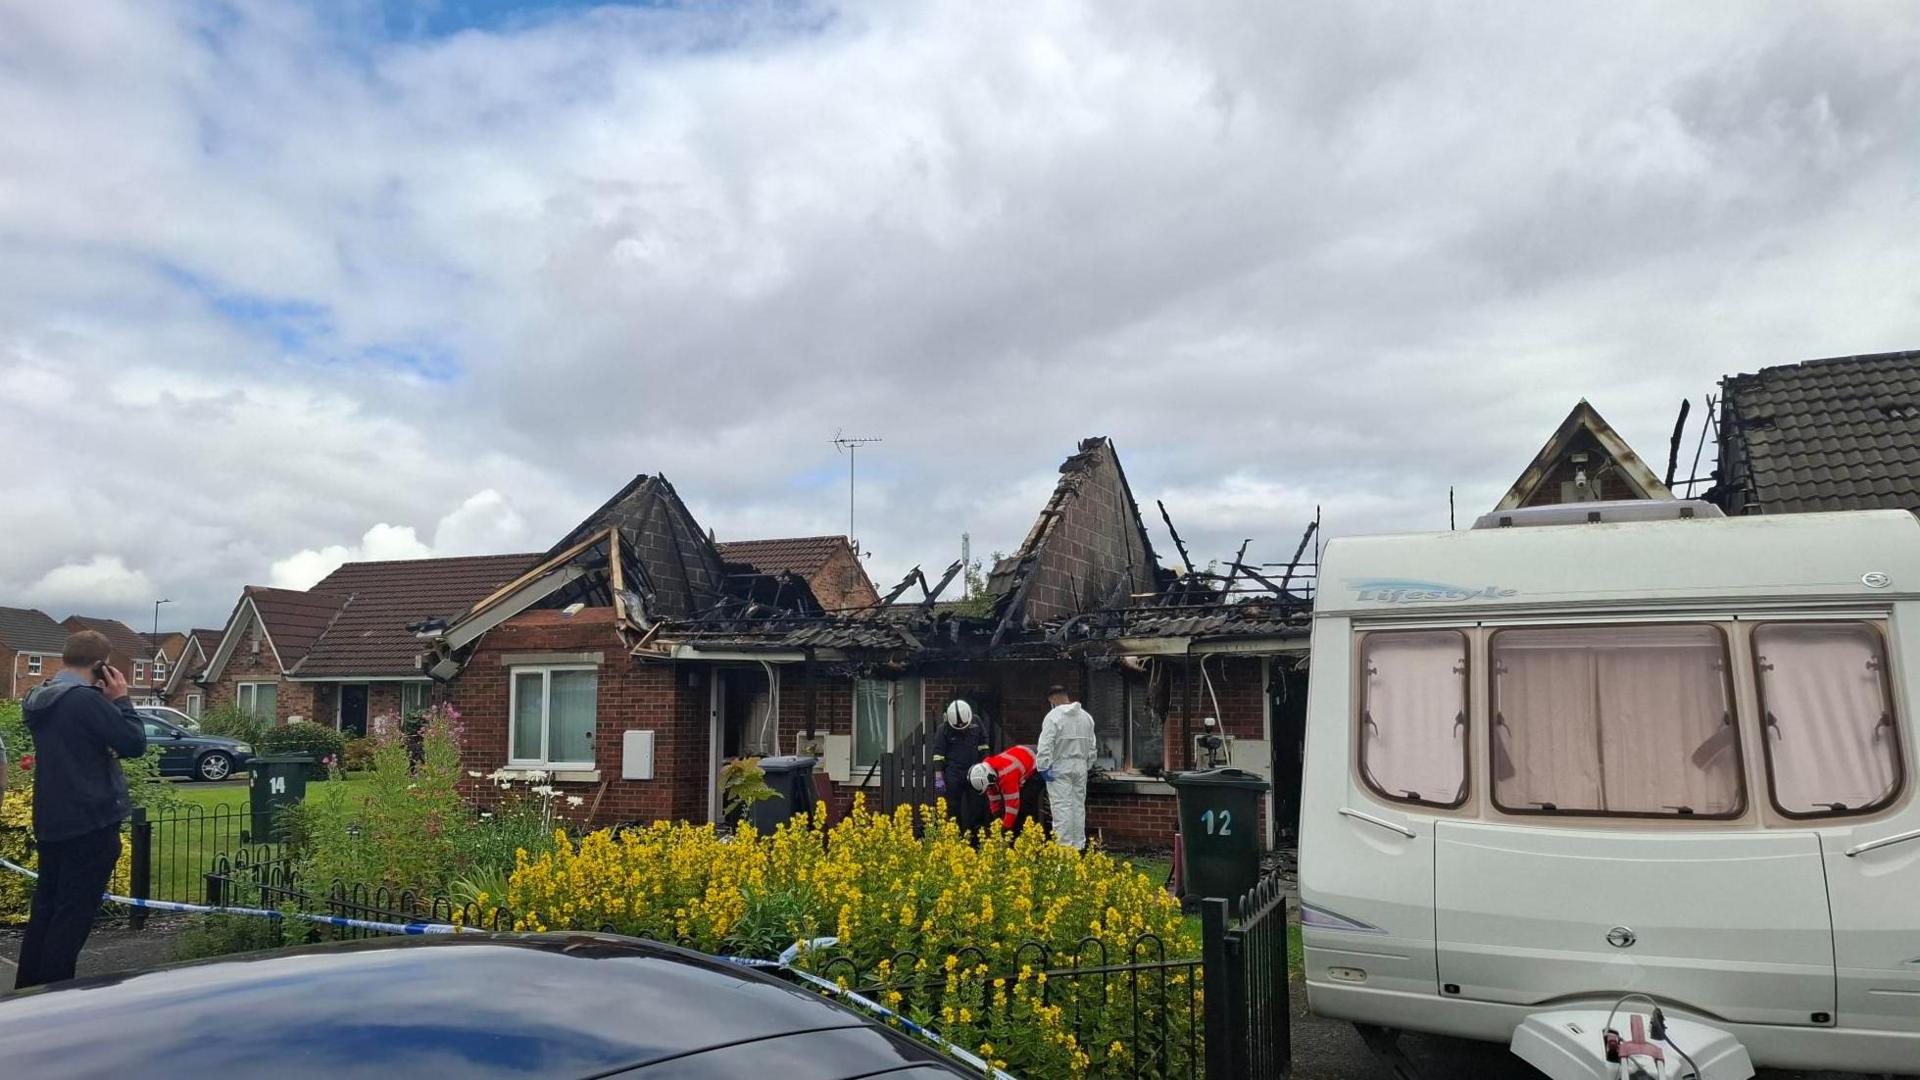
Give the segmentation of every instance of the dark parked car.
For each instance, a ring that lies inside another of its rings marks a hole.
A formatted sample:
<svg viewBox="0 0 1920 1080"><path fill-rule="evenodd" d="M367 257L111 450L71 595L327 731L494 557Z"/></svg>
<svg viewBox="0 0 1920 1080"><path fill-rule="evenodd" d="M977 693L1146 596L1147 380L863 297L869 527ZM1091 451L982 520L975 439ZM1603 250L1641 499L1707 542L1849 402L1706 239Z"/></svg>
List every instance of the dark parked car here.
<svg viewBox="0 0 1920 1080"><path fill-rule="evenodd" d="M163 776L183 776L198 780L217 781L226 779L236 772L245 770L254 754L253 746L235 739L201 734L181 728L157 710L140 708L150 747L160 749L160 771Z"/></svg>
<svg viewBox="0 0 1920 1080"><path fill-rule="evenodd" d="M404 1077L641 1077L645 1080L848 1080L855 1077L942 1080L969 1075L921 1044L806 990L755 971L676 948L626 937L582 934L500 935L385 938L171 966L136 974L83 979L0 997L0 1072L17 1077L270 1078L274 1080L345 1080Z"/></svg>

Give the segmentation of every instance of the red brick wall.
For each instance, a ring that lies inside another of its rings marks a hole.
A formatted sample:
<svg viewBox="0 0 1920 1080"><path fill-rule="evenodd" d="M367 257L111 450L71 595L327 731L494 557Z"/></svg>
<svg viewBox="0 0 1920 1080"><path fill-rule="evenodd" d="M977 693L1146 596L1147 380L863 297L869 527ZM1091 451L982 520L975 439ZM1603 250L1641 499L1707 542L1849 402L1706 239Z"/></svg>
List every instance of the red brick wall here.
<svg viewBox="0 0 1920 1080"><path fill-rule="evenodd" d="M562 812L579 821L600 801L593 819L598 824L666 819L706 820L709 775L706 680L689 688L685 665L631 658L614 630L611 609L585 609L569 620L546 610L525 613L488 632L449 689L449 698L463 716L464 770L485 774L507 765L510 669L501 662L506 654L600 651L594 752L600 781L552 781L558 791L584 800L584 806ZM655 732L654 780L620 780L624 731L649 729ZM464 793L484 804L497 800L499 793L489 782L462 777Z"/></svg>
<svg viewBox="0 0 1920 1080"><path fill-rule="evenodd" d="M257 653L252 649L252 641L259 633L257 625L251 633L239 641L217 679L204 688L203 714L235 704L238 684L245 682L273 682L277 684L276 721L283 722L294 715L315 721L314 685L292 682L282 677L274 649L263 640ZM183 704L187 693L195 692L190 688L184 688L177 696Z"/></svg>
<svg viewBox="0 0 1920 1080"><path fill-rule="evenodd" d="M0 670L10 673L4 685L0 685L0 693L20 698L59 671L61 666L59 652L16 652L4 646L0 646ZM41 659L41 671L36 675L28 673L30 655L39 655Z"/></svg>
<svg viewBox="0 0 1920 1080"><path fill-rule="evenodd" d="M822 605L828 611L869 606L879 600L876 589L850 546L842 544L821 568L812 575L808 584Z"/></svg>

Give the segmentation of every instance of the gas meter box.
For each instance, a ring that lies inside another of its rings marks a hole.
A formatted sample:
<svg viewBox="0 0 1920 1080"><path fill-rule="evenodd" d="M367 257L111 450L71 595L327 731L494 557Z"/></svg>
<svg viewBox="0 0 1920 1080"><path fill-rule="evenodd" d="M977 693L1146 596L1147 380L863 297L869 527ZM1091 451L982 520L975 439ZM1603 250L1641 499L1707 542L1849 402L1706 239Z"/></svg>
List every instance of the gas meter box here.
<svg viewBox="0 0 1920 1080"><path fill-rule="evenodd" d="M1261 796L1270 790L1270 784L1260 776L1237 768L1223 767L1168 775L1167 782L1177 794L1182 852L1183 895L1188 898L1236 898L1253 888L1259 878L1262 829Z"/></svg>
<svg viewBox="0 0 1920 1080"><path fill-rule="evenodd" d="M316 761L309 755L297 754L255 756L249 764L250 784L250 829L252 842L263 843L281 840L277 818L280 811L288 807L299 805L304 799L308 775Z"/></svg>

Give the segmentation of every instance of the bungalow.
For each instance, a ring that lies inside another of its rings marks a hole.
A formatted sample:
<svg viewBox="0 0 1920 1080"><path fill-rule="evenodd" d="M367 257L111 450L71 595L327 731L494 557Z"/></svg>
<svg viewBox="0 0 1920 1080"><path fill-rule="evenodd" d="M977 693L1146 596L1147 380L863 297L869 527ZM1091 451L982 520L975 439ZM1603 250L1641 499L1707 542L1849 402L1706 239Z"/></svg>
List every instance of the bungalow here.
<svg viewBox="0 0 1920 1080"><path fill-rule="evenodd" d="M807 537L721 542L715 546L723 560L763 574L791 573L804 578L823 608L830 612L862 609L875 605L880 598L849 538L844 536Z"/></svg>
<svg viewBox="0 0 1920 1080"><path fill-rule="evenodd" d="M163 702L196 718L203 714L205 699L204 688L194 680L204 672L213 653L217 650L223 630L195 628L189 631L164 636L156 656L156 666L165 661L165 681L161 684L159 696Z"/></svg>
<svg viewBox="0 0 1920 1080"><path fill-rule="evenodd" d="M1173 798L1162 774L1200 762L1205 716L1226 736L1218 758L1266 775L1296 767L1303 711L1306 589L1270 567L1233 566L1230 574L1174 573L1159 566L1110 440L1084 440L1019 551L994 569L991 612L969 614L935 600L962 568L952 565L937 586L916 570L887 596L864 608L828 613L803 576L790 570L739 572L710 540L664 477L639 476L518 578L435 630L421 667L442 681L466 718L468 770L541 772L603 820L720 820L720 766L733 756L801 751L819 756L837 813L862 789L881 804L930 799L926 741L948 700L964 696L987 718L998 744L1035 741L1050 684L1073 686L1100 724L1102 773L1090 799L1089 826L1116 846L1166 846L1172 837ZM1276 838L1281 798L1263 831ZM484 800L491 790L475 781L469 793ZM902 600L916 582L922 595Z"/></svg>
<svg viewBox="0 0 1920 1080"><path fill-rule="evenodd" d="M431 681L413 664L420 647L407 627L412 623L451 616L524 569L533 556L503 555L393 561L346 563L306 591L247 586L205 664L185 688L186 700L202 693L207 709L232 705L275 722L301 718L355 734L365 734L370 716L424 708L433 698Z"/></svg>
<svg viewBox="0 0 1920 1080"><path fill-rule="evenodd" d="M55 673L60 668L60 657L70 631L40 610L0 607L0 663L4 663L6 672L4 688L7 699L18 699Z"/></svg>

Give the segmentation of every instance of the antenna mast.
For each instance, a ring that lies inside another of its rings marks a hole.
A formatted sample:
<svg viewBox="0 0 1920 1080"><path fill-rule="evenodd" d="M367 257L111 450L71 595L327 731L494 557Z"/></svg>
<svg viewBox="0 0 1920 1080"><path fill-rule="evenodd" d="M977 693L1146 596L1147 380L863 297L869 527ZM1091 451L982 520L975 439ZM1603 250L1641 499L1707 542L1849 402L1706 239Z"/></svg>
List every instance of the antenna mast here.
<svg viewBox="0 0 1920 1080"><path fill-rule="evenodd" d="M848 538L856 553L860 553L854 530L855 518L854 488L855 480L855 462L857 451L861 446L882 442L881 437L846 437L843 432L837 431L832 442L836 449L847 453L849 460L849 519Z"/></svg>

